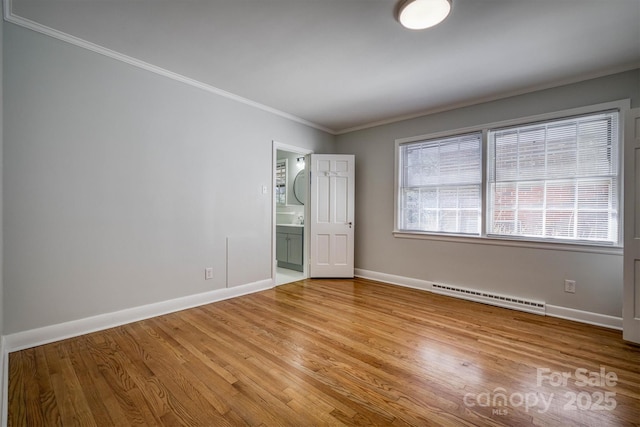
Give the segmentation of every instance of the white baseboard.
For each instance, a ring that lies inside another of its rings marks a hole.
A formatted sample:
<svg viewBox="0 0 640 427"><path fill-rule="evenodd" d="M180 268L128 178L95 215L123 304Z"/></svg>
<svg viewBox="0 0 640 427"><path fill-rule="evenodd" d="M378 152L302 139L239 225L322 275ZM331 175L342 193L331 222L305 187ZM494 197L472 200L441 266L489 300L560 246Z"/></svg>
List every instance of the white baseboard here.
<svg viewBox="0 0 640 427"><path fill-rule="evenodd" d="M356 277L359 277L363 278L400 286L429 291L432 289L433 282L412 278L402 276L394 275L356 268L354 273Z"/></svg>
<svg viewBox="0 0 640 427"><path fill-rule="evenodd" d="M150 318L198 306L228 299L273 288L273 279L265 279L247 284L174 299L95 316L11 334L4 337L4 354L49 343Z"/></svg>
<svg viewBox="0 0 640 427"><path fill-rule="evenodd" d="M546 315L548 316L565 319L607 328L619 330L623 330L623 321L621 317L617 317L579 310L558 306L551 305L547 304L547 310Z"/></svg>
<svg viewBox="0 0 640 427"><path fill-rule="evenodd" d="M579 322L618 330L622 330L622 318L563 307L546 304L545 315ZM361 269L355 269L355 276L400 286L423 290L436 293L432 288L433 282L418 279ZM464 298L466 299L484 303L490 303L485 301L481 301L471 298Z"/></svg>
<svg viewBox="0 0 640 427"><path fill-rule="evenodd" d="M8 352L6 351L5 338L4 336L0 336L0 410L0 426L6 426L8 421Z"/></svg>

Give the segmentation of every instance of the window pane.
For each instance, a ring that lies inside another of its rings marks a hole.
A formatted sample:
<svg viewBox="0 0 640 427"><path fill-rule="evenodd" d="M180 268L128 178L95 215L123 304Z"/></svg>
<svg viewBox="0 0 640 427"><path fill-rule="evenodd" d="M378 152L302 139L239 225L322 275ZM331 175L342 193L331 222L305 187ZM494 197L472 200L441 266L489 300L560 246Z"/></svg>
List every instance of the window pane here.
<svg viewBox="0 0 640 427"><path fill-rule="evenodd" d="M547 163L546 178L560 178L568 176L573 176L576 174L577 160L577 127L575 123L561 123L550 125L547 132Z"/></svg>
<svg viewBox="0 0 640 427"><path fill-rule="evenodd" d="M451 210L441 210L439 213L439 228L437 231L454 233L458 231L457 224L457 211L449 209Z"/></svg>
<svg viewBox="0 0 640 427"><path fill-rule="evenodd" d="M556 238L572 238L574 234L574 230L576 222L575 214L573 210L560 210L558 211L547 211L545 214L545 236Z"/></svg>
<svg viewBox="0 0 640 427"><path fill-rule="evenodd" d="M490 170L497 175L497 177L492 174L489 179L500 181L507 181L517 179L518 175L518 143L517 132L513 131L499 132L495 136L496 140L495 149L495 161L496 167Z"/></svg>
<svg viewBox="0 0 640 427"><path fill-rule="evenodd" d="M517 204L518 208L525 209L535 208L542 209L544 204L544 183L525 183L518 184L517 189Z"/></svg>
<svg viewBox="0 0 640 427"><path fill-rule="evenodd" d="M606 212L579 212L577 222L578 236L583 239L588 240L606 240L609 236L609 229L608 225L609 219L609 214Z"/></svg>
<svg viewBox="0 0 640 427"><path fill-rule="evenodd" d="M609 178L608 179L592 180L585 180L578 183L578 207L584 210L602 210L607 211L612 207L613 180Z"/></svg>
<svg viewBox="0 0 640 427"><path fill-rule="evenodd" d="M417 190L406 189L403 191L402 202L402 210L403 214L402 221L403 221L402 228L412 230L419 229L420 221L420 192Z"/></svg>
<svg viewBox="0 0 640 427"><path fill-rule="evenodd" d="M438 189L428 188L420 190L421 198L421 208L429 208L433 209L438 207Z"/></svg>
<svg viewBox="0 0 640 427"><path fill-rule="evenodd" d="M455 187L451 188L442 188L440 191L440 208L453 208L455 209L458 205L458 189Z"/></svg>
<svg viewBox="0 0 640 427"><path fill-rule="evenodd" d="M518 226L517 233L524 236L537 237L543 236L543 217L544 213L540 210L517 210L517 224Z"/></svg>
<svg viewBox="0 0 640 427"><path fill-rule="evenodd" d="M543 128L524 129L520 134L518 140L518 172L517 179L527 179L539 177L540 169L544 170L545 154L545 145L544 141L545 133Z"/></svg>
<svg viewBox="0 0 640 427"><path fill-rule="evenodd" d="M480 227L479 216L478 210L470 210L466 211L461 211L459 214L459 232L461 233L470 234L477 233Z"/></svg>
<svg viewBox="0 0 640 427"><path fill-rule="evenodd" d="M431 230L440 231L438 226L439 220L438 216L439 214L438 210L423 210L422 222L420 226L415 229L418 230Z"/></svg>
<svg viewBox="0 0 640 427"><path fill-rule="evenodd" d="M572 181L551 181L546 183L546 197L545 195L547 209L575 209L576 197L575 193L576 189L575 181L571 180Z"/></svg>
<svg viewBox="0 0 640 427"><path fill-rule="evenodd" d="M467 209L474 210L477 212L480 207L480 199L479 188L475 186L470 186L468 187L460 187L458 190L458 197L459 207L462 209Z"/></svg>

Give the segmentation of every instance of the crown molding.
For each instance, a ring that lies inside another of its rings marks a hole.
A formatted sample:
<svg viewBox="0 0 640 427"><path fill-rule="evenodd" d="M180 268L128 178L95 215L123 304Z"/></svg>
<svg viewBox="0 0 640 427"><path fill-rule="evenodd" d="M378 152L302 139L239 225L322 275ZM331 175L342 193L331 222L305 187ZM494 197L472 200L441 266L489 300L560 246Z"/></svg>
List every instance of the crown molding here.
<svg viewBox="0 0 640 427"><path fill-rule="evenodd" d="M337 131L288 113L251 100L188 77L140 60L85 40L46 26L39 23L19 16L12 12L12 0L3 0L4 17L5 21L85 49L150 72L157 74L202 90L270 113L295 122L335 135Z"/></svg>
<svg viewBox="0 0 640 427"><path fill-rule="evenodd" d="M525 88L504 92L498 94L470 99L459 103L449 104L443 106L381 120L353 127L342 129L335 131L335 135L341 135L371 128L395 123L427 116L500 100L545 90L557 88L612 75L629 71L640 69L640 62L632 62L632 63L610 68L596 72L584 74L565 79L543 84L533 85Z"/></svg>
<svg viewBox="0 0 640 427"><path fill-rule="evenodd" d="M640 61L591 73L581 75L549 83L534 85L524 88L437 107L416 112L371 122L352 127L340 129L332 129L288 113L251 100L213 86L154 65L123 54L46 26L14 14L12 10L12 0L2 0L5 20L11 23L40 33L125 63L183 83L200 89L273 114L298 123L323 131L332 135L340 135L431 115L471 106L567 85L636 69L640 69Z"/></svg>

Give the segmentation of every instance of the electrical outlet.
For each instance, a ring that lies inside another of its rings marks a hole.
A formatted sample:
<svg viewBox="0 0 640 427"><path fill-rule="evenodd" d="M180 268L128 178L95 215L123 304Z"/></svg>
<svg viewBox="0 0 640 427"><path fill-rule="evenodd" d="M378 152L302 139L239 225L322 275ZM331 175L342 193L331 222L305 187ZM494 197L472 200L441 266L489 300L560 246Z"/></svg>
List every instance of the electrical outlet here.
<svg viewBox="0 0 640 427"><path fill-rule="evenodd" d="M206 268L205 271L205 280L213 279L213 268Z"/></svg>
<svg viewBox="0 0 640 427"><path fill-rule="evenodd" d="M565 288L565 292L570 293L575 293L576 289L576 284L575 280L565 280L564 283Z"/></svg>

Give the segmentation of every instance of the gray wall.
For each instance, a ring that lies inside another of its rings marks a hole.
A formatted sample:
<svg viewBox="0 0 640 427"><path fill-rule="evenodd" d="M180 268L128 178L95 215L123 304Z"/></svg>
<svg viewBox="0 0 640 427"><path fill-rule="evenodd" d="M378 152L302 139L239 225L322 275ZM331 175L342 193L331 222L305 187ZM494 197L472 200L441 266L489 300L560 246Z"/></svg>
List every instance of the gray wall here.
<svg viewBox="0 0 640 427"><path fill-rule="evenodd" d="M392 234L394 201L394 144L396 139L444 131L628 98L632 98L632 107L640 106L640 69L611 76L431 115L341 135L337 139L338 152L356 154L356 223L355 262L356 268L472 288L545 301L549 304L613 316L622 316L622 256L527 248L395 238ZM577 280L577 292L569 295L563 291L564 279Z"/></svg>
<svg viewBox="0 0 640 427"><path fill-rule="evenodd" d="M5 23L5 77L4 260L5 335L12 333L222 288L228 286L271 278L272 194L263 195L260 188L272 185L272 140L321 152L332 152L336 137L264 111L230 100L7 23ZM204 280L204 267L214 267L214 280ZM230 270L226 270L228 243L230 253ZM253 257L252 263L241 264L244 256Z"/></svg>

